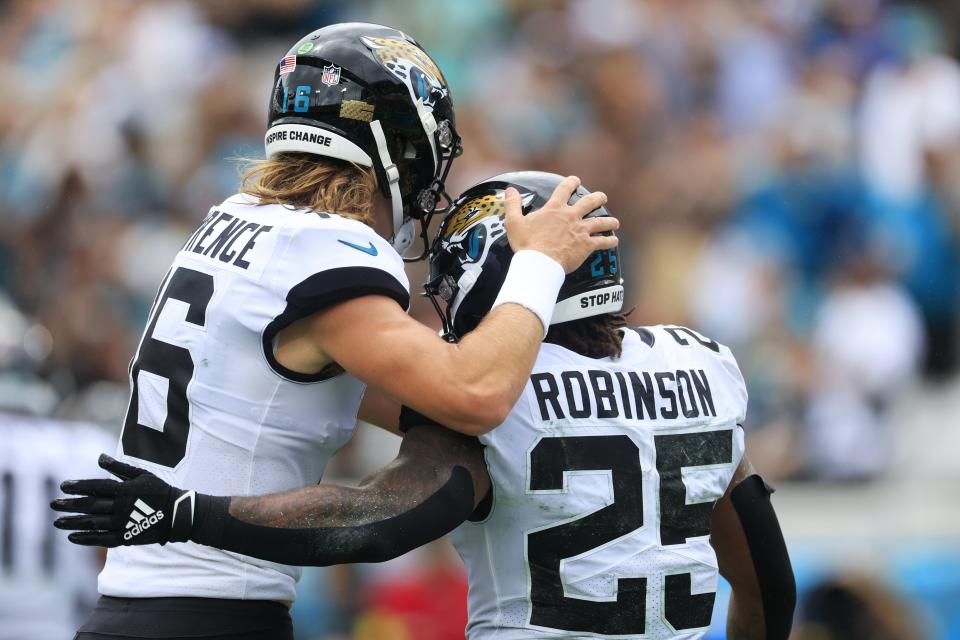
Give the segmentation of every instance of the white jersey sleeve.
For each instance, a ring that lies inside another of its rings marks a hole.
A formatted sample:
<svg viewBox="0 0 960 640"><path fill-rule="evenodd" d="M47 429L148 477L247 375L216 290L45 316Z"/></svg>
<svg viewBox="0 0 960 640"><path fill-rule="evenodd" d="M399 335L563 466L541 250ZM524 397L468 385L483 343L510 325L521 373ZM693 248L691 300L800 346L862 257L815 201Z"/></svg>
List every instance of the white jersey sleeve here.
<svg viewBox="0 0 960 640"><path fill-rule="evenodd" d="M402 259L392 247L371 228L357 221L321 213L316 215L319 221L305 216L303 224L289 224L285 228L270 285L285 293L289 305L310 313L332 304L363 295L382 295L395 299L405 310L409 302L409 286Z"/></svg>
<svg viewBox="0 0 960 640"><path fill-rule="evenodd" d="M379 295L394 299L405 311L409 306L409 286L402 259L392 247L369 227L359 222L329 214L321 213L301 218L302 224L286 225L267 284L286 302L283 311L268 323L263 335L266 356L272 368L286 378L299 382L313 382L318 377L292 372L274 359L274 342L278 333L294 322L333 305L356 297Z"/></svg>

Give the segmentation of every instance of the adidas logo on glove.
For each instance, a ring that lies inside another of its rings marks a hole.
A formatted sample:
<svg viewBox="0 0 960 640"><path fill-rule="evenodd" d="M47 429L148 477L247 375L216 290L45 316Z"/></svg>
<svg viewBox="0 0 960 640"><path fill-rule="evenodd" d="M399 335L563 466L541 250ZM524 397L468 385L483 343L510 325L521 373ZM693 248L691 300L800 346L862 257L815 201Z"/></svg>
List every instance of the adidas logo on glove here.
<svg viewBox="0 0 960 640"><path fill-rule="evenodd" d="M138 498L130 515L130 519L126 525L126 530L123 535L124 540L130 540L163 519L164 515L162 511L155 510Z"/></svg>

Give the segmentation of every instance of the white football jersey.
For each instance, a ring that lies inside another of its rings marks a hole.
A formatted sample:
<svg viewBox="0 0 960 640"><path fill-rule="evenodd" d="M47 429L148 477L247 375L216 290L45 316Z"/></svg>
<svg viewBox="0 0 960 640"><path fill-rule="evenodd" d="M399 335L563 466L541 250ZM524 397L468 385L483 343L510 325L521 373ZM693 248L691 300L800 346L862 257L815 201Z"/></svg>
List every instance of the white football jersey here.
<svg viewBox="0 0 960 640"><path fill-rule="evenodd" d="M393 298L406 310L409 300L409 287L400 255L368 226L340 216L273 205L260 205L249 196L235 195L213 209L182 248L162 284L131 367L132 394L118 451L123 460L146 468L173 485L215 495L249 495L279 492L319 482L329 457L351 437L365 386L351 375L304 375L286 369L273 357L277 332L295 321L335 303L363 295L378 294ZM111 548L99 582L100 594L121 597L205 597L246 599L291 600L301 570L191 543Z"/></svg>
<svg viewBox="0 0 960 640"><path fill-rule="evenodd" d="M500 427L481 437L493 486L491 509L482 521L463 523L451 536L470 574L468 638L523 638L640 637L657 640L702 638L710 622L718 574L716 558L708 538L713 504L723 495L743 454L742 424L748 399L742 377L730 350L683 327L659 326L626 331L621 358L590 359L554 344L544 344L520 400Z"/></svg>
<svg viewBox="0 0 960 640"><path fill-rule="evenodd" d="M115 437L97 426L10 414L0 414L0 640L59 640L72 637L77 626L88 613L96 597L96 577L100 564L98 550L78 547L68 542L65 533L55 530L51 523L58 515L47 506L52 499L66 497L59 490L59 483L66 478L102 477L105 473L97 467L97 455L114 447Z"/></svg>

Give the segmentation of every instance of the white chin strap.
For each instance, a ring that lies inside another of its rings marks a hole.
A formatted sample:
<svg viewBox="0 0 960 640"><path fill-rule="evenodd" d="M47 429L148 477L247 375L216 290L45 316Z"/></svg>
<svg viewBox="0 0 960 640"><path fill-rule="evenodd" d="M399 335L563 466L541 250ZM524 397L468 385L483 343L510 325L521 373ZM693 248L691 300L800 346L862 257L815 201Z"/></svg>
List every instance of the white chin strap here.
<svg viewBox="0 0 960 640"><path fill-rule="evenodd" d="M413 219L403 217L403 206L399 186L399 172L389 153L384 133L379 120L374 120L369 124L377 146L378 155L388 182L390 192L393 217L393 225L394 235L390 243L401 256L412 244L415 238L415 225Z"/></svg>
<svg viewBox="0 0 960 640"><path fill-rule="evenodd" d="M555 306L551 321L552 325L607 313L622 311L624 289L621 284L617 284L580 294L558 301Z"/></svg>
<svg viewBox="0 0 960 640"><path fill-rule="evenodd" d="M482 269L478 268L467 268L457 282L457 292L450 304L450 318L455 318L460 305L478 280L481 273Z"/></svg>
<svg viewBox="0 0 960 640"><path fill-rule="evenodd" d="M431 111L427 109L420 97L414 103L420 121L431 147L432 156L436 167L439 157L436 147L436 143L434 134L438 127L435 117Z"/></svg>

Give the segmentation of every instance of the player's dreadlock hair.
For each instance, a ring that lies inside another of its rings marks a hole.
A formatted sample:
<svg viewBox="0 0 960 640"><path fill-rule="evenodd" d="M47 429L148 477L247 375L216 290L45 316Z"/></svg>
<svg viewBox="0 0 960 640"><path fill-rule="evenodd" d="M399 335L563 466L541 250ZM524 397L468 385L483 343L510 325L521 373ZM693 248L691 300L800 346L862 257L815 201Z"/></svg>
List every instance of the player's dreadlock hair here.
<svg viewBox="0 0 960 640"><path fill-rule="evenodd" d="M333 213L359 221L372 226L373 221L372 208L377 186L373 171L348 162L306 153L279 153L268 159L251 161L243 171L241 181L241 192L258 198L261 204L277 204Z"/></svg>
<svg viewBox="0 0 960 640"><path fill-rule="evenodd" d="M579 354L592 358L619 357L622 352L623 328L627 326L627 317L634 309L625 312L611 313L589 317L559 324L551 325L544 341L562 346Z"/></svg>

